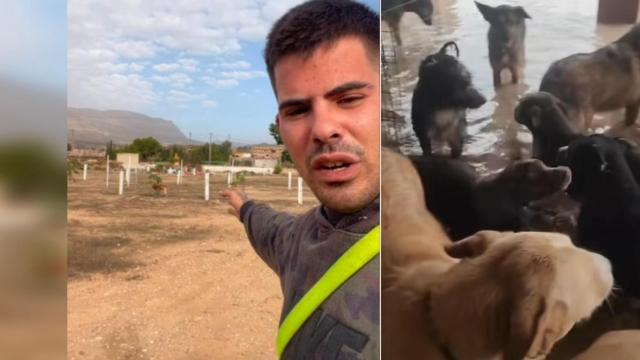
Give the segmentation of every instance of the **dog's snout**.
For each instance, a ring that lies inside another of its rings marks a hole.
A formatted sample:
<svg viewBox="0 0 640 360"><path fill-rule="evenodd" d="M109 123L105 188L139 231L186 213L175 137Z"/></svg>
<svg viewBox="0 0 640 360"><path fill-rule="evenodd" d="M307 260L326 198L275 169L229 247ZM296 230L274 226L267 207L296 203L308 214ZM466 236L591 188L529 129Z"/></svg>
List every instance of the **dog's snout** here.
<svg viewBox="0 0 640 360"><path fill-rule="evenodd" d="M613 277L611 264L609 260L605 257L601 255L596 253L592 253L591 255L598 273L607 286L609 290L612 288L614 280Z"/></svg>

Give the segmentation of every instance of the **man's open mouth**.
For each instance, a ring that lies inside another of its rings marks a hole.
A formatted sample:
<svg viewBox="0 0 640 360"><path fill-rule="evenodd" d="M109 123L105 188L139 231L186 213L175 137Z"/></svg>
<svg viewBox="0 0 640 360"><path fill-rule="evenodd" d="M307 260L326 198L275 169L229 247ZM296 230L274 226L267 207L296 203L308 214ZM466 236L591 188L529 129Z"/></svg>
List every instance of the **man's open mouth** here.
<svg viewBox="0 0 640 360"><path fill-rule="evenodd" d="M338 182L350 180L356 176L357 172L356 168L360 160L356 155L348 153L341 153L333 152L319 155L313 158L310 165L312 170L317 172L320 180L328 182Z"/></svg>

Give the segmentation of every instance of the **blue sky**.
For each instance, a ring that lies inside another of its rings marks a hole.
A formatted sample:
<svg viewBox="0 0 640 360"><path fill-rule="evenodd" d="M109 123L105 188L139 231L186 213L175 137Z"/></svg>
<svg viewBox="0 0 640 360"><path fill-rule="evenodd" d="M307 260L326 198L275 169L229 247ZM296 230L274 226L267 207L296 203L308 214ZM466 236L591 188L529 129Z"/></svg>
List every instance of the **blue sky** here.
<svg viewBox="0 0 640 360"><path fill-rule="evenodd" d="M68 5L68 105L74 107L131 110L173 121L186 136L192 135L193 139L207 141L211 131L214 141L228 139L240 143L274 142L266 129L275 116L276 104L262 59L265 37L273 22L299 0L214 0L210 1L172 0L138 1L126 0L69 0ZM377 10L378 1L365 0L366 4Z"/></svg>

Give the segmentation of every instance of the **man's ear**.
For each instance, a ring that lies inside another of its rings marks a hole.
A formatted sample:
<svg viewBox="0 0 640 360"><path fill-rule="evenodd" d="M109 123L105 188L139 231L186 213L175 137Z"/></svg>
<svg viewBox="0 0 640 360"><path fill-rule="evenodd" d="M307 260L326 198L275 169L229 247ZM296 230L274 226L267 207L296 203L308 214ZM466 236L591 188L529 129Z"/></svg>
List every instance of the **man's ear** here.
<svg viewBox="0 0 640 360"><path fill-rule="evenodd" d="M560 300L548 305L541 296L532 296L515 305L511 314L511 321L509 335L509 341L503 355L503 360L520 360L524 358L534 358L543 357L549 354L555 343L565 335L573 325L568 318L568 305Z"/></svg>
<svg viewBox="0 0 640 360"><path fill-rule="evenodd" d="M475 233L475 234L451 244L447 244L445 247L445 251L451 256L456 258L471 257L475 257L483 254L488 248L493 243L503 236L505 236L503 232L485 230Z"/></svg>

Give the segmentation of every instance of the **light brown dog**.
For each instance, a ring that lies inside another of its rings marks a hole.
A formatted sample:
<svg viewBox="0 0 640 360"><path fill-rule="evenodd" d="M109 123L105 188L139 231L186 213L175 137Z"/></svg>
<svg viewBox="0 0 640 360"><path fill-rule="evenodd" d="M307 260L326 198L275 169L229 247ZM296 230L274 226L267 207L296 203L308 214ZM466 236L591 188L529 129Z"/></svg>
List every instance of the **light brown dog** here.
<svg viewBox="0 0 640 360"><path fill-rule="evenodd" d="M165 196L167 196L168 190L168 186L164 184L160 184L154 183L152 185L153 190L157 193L161 193Z"/></svg>
<svg viewBox="0 0 640 360"><path fill-rule="evenodd" d="M574 247L567 236L551 233L506 233L482 231L455 244L451 243L424 205L420 181L410 162L403 156L384 149L382 156L382 287L382 358L387 359L516 359L545 357L556 342L570 330L575 323L588 317L610 292L613 282L609 262L602 256Z"/></svg>
<svg viewBox="0 0 640 360"><path fill-rule="evenodd" d="M584 352L573 360L600 360L605 359L636 360L640 359L640 330L623 330L608 332L601 336Z"/></svg>

